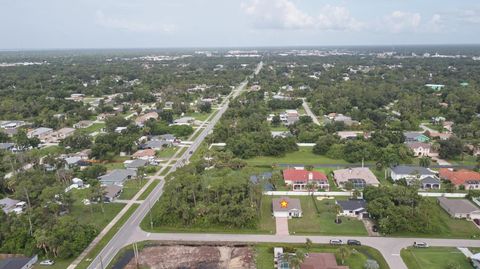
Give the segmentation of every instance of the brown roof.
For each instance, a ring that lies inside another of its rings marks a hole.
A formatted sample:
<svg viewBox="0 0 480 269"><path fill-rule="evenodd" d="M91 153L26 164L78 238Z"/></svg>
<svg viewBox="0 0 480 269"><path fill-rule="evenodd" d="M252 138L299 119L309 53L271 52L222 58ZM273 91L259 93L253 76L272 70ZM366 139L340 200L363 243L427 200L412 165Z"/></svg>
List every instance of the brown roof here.
<svg viewBox="0 0 480 269"><path fill-rule="evenodd" d="M155 150L151 149L147 149L143 150L139 150L132 155L132 157L140 158L141 157L148 157L153 156L151 157L155 156Z"/></svg>
<svg viewBox="0 0 480 269"><path fill-rule="evenodd" d="M346 266L341 266L337 265L336 259L334 254L332 253L309 253L300 267L302 269L347 269L350 267Z"/></svg>

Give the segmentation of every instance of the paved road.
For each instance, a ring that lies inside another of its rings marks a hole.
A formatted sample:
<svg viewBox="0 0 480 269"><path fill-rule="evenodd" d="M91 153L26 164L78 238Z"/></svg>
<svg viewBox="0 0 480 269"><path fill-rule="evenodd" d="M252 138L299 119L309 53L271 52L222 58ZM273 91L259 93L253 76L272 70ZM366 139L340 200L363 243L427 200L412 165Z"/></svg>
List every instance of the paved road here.
<svg viewBox="0 0 480 269"><path fill-rule="evenodd" d="M480 240L450 239L432 239L380 237L365 237L325 236L304 236L282 235L265 235L243 234L209 234L175 233L148 233L143 231L138 228L128 239L128 243L130 243L147 240L174 241L181 241L190 242L194 241L205 242L234 242L257 243L265 242L272 243L304 243L308 237L315 243L329 243L329 239L340 239L345 242L349 239L361 240L362 244L370 246L379 250L385 258L391 269L407 269L403 261L400 256L401 249L412 245L414 241L427 242L430 246L473 247L480 247Z"/></svg>
<svg viewBox="0 0 480 269"><path fill-rule="evenodd" d="M143 202L125 223L99 254L91 263L88 269L102 269L112 261L118 251L124 247L129 241L127 240L129 235L133 234L135 230L140 230L139 226L141 222L147 215L151 207L161 196L163 192L164 181L161 179L159 184L157 185ZM211 120L211 116L207 119L208 125L203 129L199 135L182 155L178 158L169 172L169 173L186 164L191 156L198 148L208 134L212 131L214 126L220 119L223 114L227 109L231 98L235 98L243 92L248 82L246 79L226 97L222 103L220 108ZM264 63L260 62L255 71L257 75ZM176 157L176 153L164 167L164 168Z"/></svg>
<svg viewBox="0 0 480 269"><path fill-rule="evenodd" d="M312 112L305 99L306 98L302 98L303 102L302 105L304 109L307 114L307 115L311 117L314 124L315 123L317 125L321 125L318 119L314 113Z"/></svg>

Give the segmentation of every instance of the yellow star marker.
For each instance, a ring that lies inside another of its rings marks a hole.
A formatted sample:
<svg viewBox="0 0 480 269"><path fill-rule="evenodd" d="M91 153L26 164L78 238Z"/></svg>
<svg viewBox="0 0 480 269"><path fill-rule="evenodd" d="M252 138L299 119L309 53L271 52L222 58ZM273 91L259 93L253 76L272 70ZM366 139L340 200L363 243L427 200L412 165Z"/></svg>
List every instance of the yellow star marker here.
<svg viewBox="0 0 480 269"><path fill-rule="evenodd" d="M288 206L288 202L284 200L283 199L280 203L281 207L283 208L287 208Z"/></svg>

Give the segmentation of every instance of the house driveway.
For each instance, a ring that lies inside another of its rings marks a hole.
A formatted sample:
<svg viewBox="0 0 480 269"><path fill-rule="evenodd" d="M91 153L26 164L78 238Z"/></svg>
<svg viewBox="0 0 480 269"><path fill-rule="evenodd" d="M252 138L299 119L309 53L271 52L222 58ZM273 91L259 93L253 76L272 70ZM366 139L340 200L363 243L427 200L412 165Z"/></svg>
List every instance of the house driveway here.
<svg viewBox="0 0 480 269"><path fill-rule="evenodd" d="M284 236L285 235L289 235L288 224L288 218L286 217L277 217L275 218L276 222L276 235L280 235Z"/></svg>

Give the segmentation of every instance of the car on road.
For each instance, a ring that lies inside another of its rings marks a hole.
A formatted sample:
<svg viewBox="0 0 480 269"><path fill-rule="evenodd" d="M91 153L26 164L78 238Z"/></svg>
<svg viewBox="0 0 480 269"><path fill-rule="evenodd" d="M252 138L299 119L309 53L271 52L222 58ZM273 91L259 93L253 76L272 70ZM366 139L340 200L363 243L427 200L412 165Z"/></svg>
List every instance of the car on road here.
<svg viewBox="0 0 480 269"><path fill-rule="evenodd" d="M361 246L361 242L357 240L349 239L351 240L347 240L347 245L354 245Z"/></svg>
<svg viewBox="0 0 480 269"><path fill-rule="evenodd" d="M414 242L413 246L416 248L427 248L429 247L427 243L425 242Z"/></svg>
<svg viewBox="0 0 480 269"><path fill-rule="evenodd" d="M189 154L192 154L193 152L194 151L189 151Z"/></svg>
<svg viewBox="0 0 480 269"><path fill-rule="evenodd" d="M41 265L49 266L54 265L55 262L52 260L44 260L39 263Z"/></svg>
<svg viewBox="0 0 480 269"><path fill-rule="evenodd" d="M331 245L340 245L344 242L342 240L338 239L331 239L330 242Z"/></svg>

